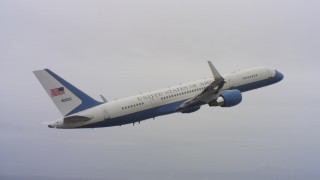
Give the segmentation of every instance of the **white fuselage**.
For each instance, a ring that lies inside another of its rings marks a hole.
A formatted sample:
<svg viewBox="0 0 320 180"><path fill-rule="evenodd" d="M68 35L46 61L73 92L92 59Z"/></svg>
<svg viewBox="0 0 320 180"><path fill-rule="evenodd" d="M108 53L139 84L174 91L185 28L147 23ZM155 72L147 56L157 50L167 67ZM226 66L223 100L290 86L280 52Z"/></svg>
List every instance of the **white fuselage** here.
<svg viewBox="0 0 320 180"><path fill-rule="evenodd" d="M189 83L182 84L150 92L140 94L108 102L72 115L77 115L81 116L92 117L90 121L74 123L63 123L63 119L56 122L55 127L58 128L89 128L113 126L137 122L158 116L177 112L173 108L189 99L194 97L200 93L209 85L213 82L214 78L207 78ZM272 84L279 81L276 70L271 68L263 67L258 67L225 74L223 76L225 83L221 90L238 89L242 92L258 88ZM207 104L205 103L201 105Z"/></svg>

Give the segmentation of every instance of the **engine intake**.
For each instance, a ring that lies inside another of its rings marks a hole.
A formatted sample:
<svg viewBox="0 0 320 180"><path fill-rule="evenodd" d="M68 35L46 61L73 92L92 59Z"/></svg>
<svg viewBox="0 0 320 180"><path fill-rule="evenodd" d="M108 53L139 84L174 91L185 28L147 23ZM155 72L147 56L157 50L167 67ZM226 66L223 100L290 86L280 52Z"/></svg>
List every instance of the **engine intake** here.
<svg viewBox="0 0 320 180"><path fill-rule="evenodd" d="M217 106L226 107L230 107L234 106L238 104L242 101L242 95L240 90L235 89L233 90L229 90L220 94L220 96L215 100L209 103L209 106Z"/></svg>

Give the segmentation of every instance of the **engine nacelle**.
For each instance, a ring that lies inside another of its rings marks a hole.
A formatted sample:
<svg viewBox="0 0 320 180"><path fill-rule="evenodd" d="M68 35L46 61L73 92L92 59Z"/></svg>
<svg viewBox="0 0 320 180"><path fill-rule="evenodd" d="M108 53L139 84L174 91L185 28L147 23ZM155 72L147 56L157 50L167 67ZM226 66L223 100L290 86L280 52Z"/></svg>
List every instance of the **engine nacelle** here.
<svg viewBox="0 0 320 180"><path fill-rule="evenodd" d="M209 103L209 106L217 106L226 107L230 107L234 106L238 104L242 101L242 95L240 90L235 89L233 90L229 90L220 94L220 96L215 100Z"/></svg>

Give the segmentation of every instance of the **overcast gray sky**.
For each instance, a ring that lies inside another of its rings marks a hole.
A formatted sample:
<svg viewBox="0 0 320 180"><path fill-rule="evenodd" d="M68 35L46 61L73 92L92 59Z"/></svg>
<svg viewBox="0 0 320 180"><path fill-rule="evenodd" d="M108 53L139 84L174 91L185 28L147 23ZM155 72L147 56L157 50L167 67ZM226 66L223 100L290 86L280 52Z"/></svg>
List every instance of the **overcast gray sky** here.
<svg viewBox="0 0 320 180"><path fill-rule="evenodd" d="M0 77L1 81L0 106L1 121L0 132L0 179L23 179L36 177L50 179L82 178L87 179L185 179L319 179L320 156L319 87L320 74L319 67L320 43L319 0L230 0L226 1L204 0L166 0L158 1L136 0L127 1L115 0L104 1L86 0L68 0L36 1L0 0ZM277 84L243 94L243 102L234 108L211 108L204 106L200 111L188 115L176 114L145 121L138 125L95 129L73 130L62 130L50 129L40 123L54 120L62 117L33 74L33 70L49 68L93 97L98 99L100 94L111 100L202 78L212 76L206 61L212 60L221 73L262 65L274 67L285 75L284 80Z"/></svg>

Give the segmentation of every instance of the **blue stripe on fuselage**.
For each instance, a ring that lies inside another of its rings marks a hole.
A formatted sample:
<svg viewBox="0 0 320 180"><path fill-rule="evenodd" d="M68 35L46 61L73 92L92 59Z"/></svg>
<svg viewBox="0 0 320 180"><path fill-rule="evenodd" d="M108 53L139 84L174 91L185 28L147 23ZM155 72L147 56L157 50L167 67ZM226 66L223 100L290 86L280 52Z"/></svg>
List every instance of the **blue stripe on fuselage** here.
<svg viewBox="0 0 320 180"><path fill-rule="evenodd" d="M177 102L176 102L157 107L141 111L110 119L105 120L97 123L90 124L83 126L77 128L97 128L102 127L117 126L141 121L163 115L174 113L179 106L187 100L182 100Z"/></svg>
<svg viewBox="0 0 320 180"><path fill-rule="evenodd" d="M177 107L178 107L188 99L186 99L180 101L153 108L130 114L115 118L106 120L101 122L90 124L83 126L77 128L95 128L102 127L117 126L141 121L152 118L158 116L169 114L176 112ZM239 86L230 89L238 89L242 92L243 92L259 88L273 84L278 82L282 80L283 76L280 72L276 72L276 73L275 77L270 78L263 80ZM194 107L204 105L205 105L205 103L200 103L192 107Z"/></svg>

